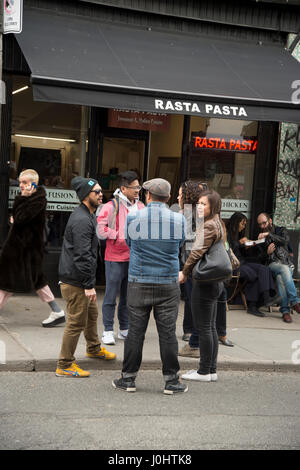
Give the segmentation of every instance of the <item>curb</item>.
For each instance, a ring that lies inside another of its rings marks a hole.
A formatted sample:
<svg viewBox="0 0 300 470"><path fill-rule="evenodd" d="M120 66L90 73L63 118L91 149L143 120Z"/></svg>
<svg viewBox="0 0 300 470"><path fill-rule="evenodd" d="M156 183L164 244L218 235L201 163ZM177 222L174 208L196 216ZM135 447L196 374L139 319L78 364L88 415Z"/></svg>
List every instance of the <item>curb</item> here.
<svg viewBox="0 0 300 470"><path fill-rule="evenodd" d="M247 361L218 361L218 371L234 371L273 372L292 372L299 373L300 369L299 365L284 361L257 361L253 362ZM57 364L57 359L39 360L34 359L9 361L5 364L0 364L0 372L55 372ZM83 358L83 359L78 358L77 363L85 370L111 371L116 370L121 371L122 367L122 360L110 361L103 361L98 359L92 360ZM160 360L149 360L142 362L140 370L161 370L162 365ZM193 359L181 362L180 372L191 369L197 368L197 362Z"/></svg>

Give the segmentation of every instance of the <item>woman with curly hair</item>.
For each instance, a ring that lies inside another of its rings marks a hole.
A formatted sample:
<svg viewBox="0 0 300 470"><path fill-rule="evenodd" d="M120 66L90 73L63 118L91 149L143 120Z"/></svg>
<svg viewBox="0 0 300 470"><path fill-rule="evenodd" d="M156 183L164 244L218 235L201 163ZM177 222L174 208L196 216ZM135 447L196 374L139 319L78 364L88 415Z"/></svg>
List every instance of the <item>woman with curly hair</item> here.
<svg viewBox="0 0 300 470"><path fill-rule="evenodd" d="M196 206L202 191L198 183L190 180L181 184L177 198L179 206L185 217L187 224L186 224L188 232L186 235L186 241L181 251L180 261L183 267L188 257L195 239L196 229ZM192 284L192 279L189 277L184 285L185 298L183 326L183 335L182 339L188 342L193 332L193 325L191 308L190 303ZM194 348L198 348L197 344ZM198 349L196 349L196 350L198 354Z"/></svg>

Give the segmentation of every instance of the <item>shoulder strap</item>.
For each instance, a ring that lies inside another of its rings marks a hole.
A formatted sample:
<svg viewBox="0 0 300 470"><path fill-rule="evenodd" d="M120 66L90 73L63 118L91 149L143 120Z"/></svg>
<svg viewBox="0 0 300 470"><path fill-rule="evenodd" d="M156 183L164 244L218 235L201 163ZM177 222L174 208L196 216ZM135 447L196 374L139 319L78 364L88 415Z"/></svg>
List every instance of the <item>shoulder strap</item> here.
<svg viewBox="0 0 300 470"><path fill-rule="evenodd" d="M113 198L112 201L114 210L113 217L110 228L115 228L116 222L116 218L119 212L119 198Z"/></svg>
<svg viewBox="0 0 300 470"><path fill-rule="evenodd" d="M119 199L120 198L116 197L112 199L113 204L114 208L114 209L117 215L119 212L119 203L120 205Z"/></svg>

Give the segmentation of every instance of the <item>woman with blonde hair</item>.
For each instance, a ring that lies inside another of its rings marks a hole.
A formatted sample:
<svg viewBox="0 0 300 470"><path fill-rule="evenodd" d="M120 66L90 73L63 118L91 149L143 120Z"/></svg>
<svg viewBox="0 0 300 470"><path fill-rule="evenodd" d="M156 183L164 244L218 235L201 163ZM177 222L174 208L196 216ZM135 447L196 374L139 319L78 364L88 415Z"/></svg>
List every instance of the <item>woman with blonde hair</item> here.
<svg viewBox="0 0 300 470"><path fill-rule="evenodd" d="M39 185L39 175L34 169L28 169L21 172L19 176L19 186L21 194L16 196L12 209L11 228L2 250L0 258L0 309L13 293L28 293L35 290L41 300L49 305L51 312L48 318L42 322L42 327L51 327L65 321L64 311L60 308L55 300L52 292L49 287L42 270L44 250L44 235L46 207L47 203L45 189Z"/></svg>

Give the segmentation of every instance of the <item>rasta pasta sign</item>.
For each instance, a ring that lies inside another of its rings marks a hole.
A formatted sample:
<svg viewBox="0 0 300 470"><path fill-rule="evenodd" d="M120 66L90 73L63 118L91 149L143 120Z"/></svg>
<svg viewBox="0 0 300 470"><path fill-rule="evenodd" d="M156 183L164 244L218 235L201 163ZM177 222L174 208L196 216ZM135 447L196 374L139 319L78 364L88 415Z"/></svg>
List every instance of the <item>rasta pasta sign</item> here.
<svg viewBox="0 0 300 470"><path fill-rule="evenodd" d="M78 199L75 191L66 189L66 190L62 189L50 188L45 188L47 201L47 211L72 212L78 205L80 203ZM9 188L9 208L11 208L13 204L14 199L16 195L20 194L19 187L15 186Z"/></svg>
<svg viewBox="0 0 300 470"><path fill-rule="evenodd" d="M190 101L169 100L163 99L155 99L155 109L159 112L163 111L172 112L176 112L193 114L207 116L211 116L220 117L224 116L229 118L238 117L243 118L247 118L248 114L245 107L236 105L224 105L212 103L201 103Z"/></svg>

